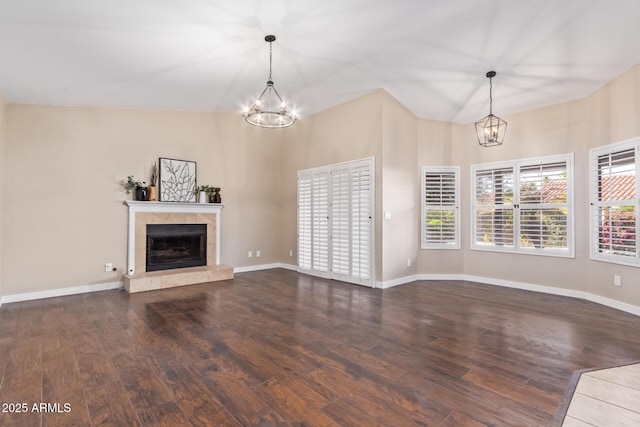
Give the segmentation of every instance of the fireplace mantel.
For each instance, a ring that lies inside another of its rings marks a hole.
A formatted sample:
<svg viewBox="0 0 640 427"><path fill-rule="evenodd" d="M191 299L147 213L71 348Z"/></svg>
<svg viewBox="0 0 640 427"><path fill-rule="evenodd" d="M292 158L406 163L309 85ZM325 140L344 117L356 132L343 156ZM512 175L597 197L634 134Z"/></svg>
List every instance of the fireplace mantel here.
<svg viewBox="0 0 640 427"><path fill-rule="evenodd" d="M128 259L127 274L132 275L136 274L136 214L215 214L215 265L220 265L220 213L224 205L211 203L161 202L137 201L125 201L124 204L128 206Z"/></svg>

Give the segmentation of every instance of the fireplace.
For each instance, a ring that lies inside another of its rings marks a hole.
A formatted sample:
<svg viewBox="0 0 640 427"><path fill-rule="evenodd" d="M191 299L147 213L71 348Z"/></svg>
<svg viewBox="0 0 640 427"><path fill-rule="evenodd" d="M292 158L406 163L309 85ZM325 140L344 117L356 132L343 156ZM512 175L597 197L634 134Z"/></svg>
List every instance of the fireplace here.
<svg viewBox="0 0 640 427"><path fill-rule="evenodd" d="M211 203L126 201L124 203L128 208L128 245L127 272L123 279L123 288L130 293L154 290L233 279L233 267L220 264L220 216L223 205ZM164 248L165 244L185 234L190 243L179 242L171 253ZM160 261L166 265L163 271L156 266L148 267L147 245L151 244L151 265ZM176 252L182 255L189 254L190 261L176 261ZM154 225L169 226L179 226L171 230L155 229ZM160 249L153 249L154 245L160 245ZM148 233L153 240L149 241Z"/></svg>
<svg viewBox="0 0 640 427"><path fill-rule="evenodd" d="M207 224L146 224L146 272L208 265L207 264Z"/></svg>

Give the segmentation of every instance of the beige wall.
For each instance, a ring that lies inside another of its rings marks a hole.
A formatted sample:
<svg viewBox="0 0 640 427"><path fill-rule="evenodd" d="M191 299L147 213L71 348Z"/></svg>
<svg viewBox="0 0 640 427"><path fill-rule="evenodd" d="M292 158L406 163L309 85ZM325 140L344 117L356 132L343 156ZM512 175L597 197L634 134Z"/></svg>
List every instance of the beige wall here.
<svg viewBox="0 0 640 427"><path fill-rule="evenodd" d="M332 108L302 120L293 128L285 134L282 157L284 162L282 181L284 208L282 223L283 235L282 251L284 262L296 265L296 173L300 170L370 157L375 157L376 176L375 241L376 281L388 281L416 273L417 229L416 209L418 202L415 161L417 122L416 117L386 92L378 90L370 94ZM392 219L384 220L383 211L390 211ZM293 250L294 257L289 257L289 250ZM411 266L407 268L407 259L411 260Z"/></svg>
<svg viewBox="0 0 640 427"><path fill-rule="evenodd" d="M450 163L462 166L462 249L459 254L462 261L462 268L459 273L476 276L583 291L640 307L640 281L637 268L589 260L588 232L589 218L588 175L589 149L639 136L640 128L640 64L586 98L504 117L509 124L504 145L499 147L483 148L478 145L472 124L452 126ZM469 249L470 217L470 166L474 164L557 154L575 152L575 258L573 259L473 251ZM428 274L453 272L449 269L443 270L439 263L421 262L419 272ZM449 257L441 251L422 251L419 259ZM621 275L623 287L613 287L613 274Z"/></svg>
<svg viewBox="0 0 640 427"><path fill-rule="evenodd" d="M422 166L460 166L460 162L452 158L453 152L451 145L453 124L446 122L442 122L427 120L419 120L418 125L417 152L417 161L416 170L420 170ZM425 274L461 274L463 270L463 258L459 250L424 250L418 249L417 256L417 272ZM420 229L418 229L418 244L420 244ZM417 216L421 214L420 207L418 207ZM420 182L417 187L420 192ZM462 169L460 174L465 175Z"/></svg>
<svg viewBox="0 0 640 427"><path fill-rule="evenodd" d="M0 96L0 306L3 293L4 295L3 286L4 271L3 267L4 263L3 251L4 245L3 233L4 229L4 205L5 169L6 162L5 161L6 131L6 106L1 95Z"/></svg>
<svg viewBox="0 0 640 427"><path fill-rule="evenodd" d="M90 108L75 108L9 105L7 109L7 136L4 213L5 217L4 250L4 295L119 281L126 267L127 211L122 202L128 197L118 183L129 174L147 180L150 167L160 157L196 160L198 183L220 186L224 207L221 217L221 262L235 267L280 261L280 203L279 172L281 165L279 131L270 132L247 125L237 114ZM104 273L104 262L112 262L119 270L115 273ZM261 250L262 258L246 258L247 250Z"/></svg>
<svg viewBox="0 0 640 427"><path fill-rule="evenodd" d="M283 165L281 179L283 194L283 206L281 227L283 231L282 255L284 262L297 265L297 171L337 163L371 157L375 157L376 177L375 181L376 191L376 218L375 233L376 279L380 281L382 264L381 231L382 169L380 165L382 142L381 120L383 91L376 91L370 94L322 112L299 121L293 128L287 129L283 139L282 152ZM293 257L289 257L289 250L293 250Z"/></svg>
<svg viewBox="0 0 640 427"><path fill-rule="evenodd" d="M150 166L159 156L197 160L199 184L221 185L224 208L222 216L222 262L236 267L279 262L296 265L296 171L303 169L369 157L376 159L376 281L388 281L417 274L462 274L578 290L640 306L638 268L591 261L588 252L588 149L640 135L640 64L586 98L504 117L509 123L506 142L502 147L483 148L478 145L472 124L455 124L417 119L382 89L301 120L292 129L268 130L247 126L236 114L51 107L12 105L0 109L0 136L6 131L1 183L6 185L0 201L0 215L4 216L2 295L118 281L126 259L126 210L121 201L126 197L118 182L130 174L146 178ZM473 251L469 250L469 171L472 164L550 155L575 152L575 201L576 257L572 259ZM419 250L419 168L423 165L457 165L461 167L461 198L462 250ZM112 262L120 269L117 274L103 273L103 263ZM247 250L261 250L262 258L247 258ZM613 287L613 274L621 275L623 287ZM390 211L392 219L383 220L383 211Z"/></svg>
<svg viewBox="0 0 640 427"><path fill-rule="evenodd" d="M387 93L383 91L382 143L382 216L382 276L377 280L385 282L415 274L417 270L417 262L416 258L418 247L419 227L418 223L420 207L418 169L415 162L417 146L418 123L416 117L394 98ZM383 218L385 212L392 216L388 219Z"/></svg>

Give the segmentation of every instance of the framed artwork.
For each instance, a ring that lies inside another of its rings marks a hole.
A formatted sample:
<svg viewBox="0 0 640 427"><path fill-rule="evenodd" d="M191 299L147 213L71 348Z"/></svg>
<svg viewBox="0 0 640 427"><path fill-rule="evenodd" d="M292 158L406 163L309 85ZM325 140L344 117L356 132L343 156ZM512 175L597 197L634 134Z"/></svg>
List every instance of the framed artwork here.
<svg viewBox="0 0 640 427"><path fill-rule="evenodd" d="M196 186L196 162L164 158L159 158L159 201L170 202L196 202L196 196L195 192Z"/></svg>

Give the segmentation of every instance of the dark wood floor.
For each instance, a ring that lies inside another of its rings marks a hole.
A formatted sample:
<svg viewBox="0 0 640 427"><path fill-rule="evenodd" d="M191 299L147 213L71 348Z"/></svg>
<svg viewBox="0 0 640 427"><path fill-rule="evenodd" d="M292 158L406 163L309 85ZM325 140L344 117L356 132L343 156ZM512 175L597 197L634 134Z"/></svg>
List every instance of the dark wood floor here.
<svg viewBox="0 0 640 427"><path fill-rule="evenodd" d="M1 426L236 426L409 426L550 425L574 370L640 360L640 318L585 301L464 282L417 282L383 291L309 277L284 269L237 274L235 280L131 295L119 290L2 305L0 312L0 398L4 411L16 411L16 404L27 404L26 413L0 413ZM50 404L45 412L34 411L41 402Z"/></svg>

